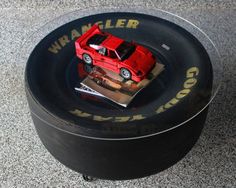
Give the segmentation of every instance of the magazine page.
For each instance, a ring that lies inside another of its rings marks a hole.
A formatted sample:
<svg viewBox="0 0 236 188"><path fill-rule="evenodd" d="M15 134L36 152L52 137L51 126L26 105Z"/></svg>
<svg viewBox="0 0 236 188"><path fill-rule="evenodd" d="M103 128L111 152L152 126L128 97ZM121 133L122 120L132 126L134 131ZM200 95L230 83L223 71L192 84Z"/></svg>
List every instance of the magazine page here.
<svg viewBox="0 0 236 188"><path fill-rule="evenodd" d="M104 97L122 106L127 107L128 105L139 91L140 91L144 88L164 70L164 65L158 63L157 62L155 66L152 70L147 77L147 78L137 83L137 82L130 80L126 80L124 79L119 75L109 70L99 67L95 66L89 74L81 83L82 86L79 88L75 88L77 91L84 92L95 95Z"/></svg>

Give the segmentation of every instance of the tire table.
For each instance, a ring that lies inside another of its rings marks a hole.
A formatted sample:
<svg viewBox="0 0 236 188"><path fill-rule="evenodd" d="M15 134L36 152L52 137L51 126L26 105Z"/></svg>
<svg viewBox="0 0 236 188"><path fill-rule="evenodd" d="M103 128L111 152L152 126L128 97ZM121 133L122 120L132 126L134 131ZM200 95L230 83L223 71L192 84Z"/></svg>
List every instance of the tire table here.
<svg viewBox="0 0 236 188"><path fill-rule="evenodd" d="M40 139L49 152L59 161L68 167L84 175L86 180L91 180L90 176L103 179L120 180L138 178L157 173L173 165L185 156L191 149L199 138L207 116L207 106L212 94L213 71L211 62L207 52L201 43L193 35L183 28L166 20L146 14L126 12L110 12L82 17L58 27L41 40L34 49L28 60L25 73L25 85L27 97L33 121ZM127 108L119 107L106 100L93 96L88 96L76 93L74 89L75 85L83 79L82 75L78 74L77 67L83 62L75 56L74 41L94 23L99 24L102 29L128 41L132 40L150 49L157 58L159 62L165 65L165 69L149 86L139 93Z"/></svg>

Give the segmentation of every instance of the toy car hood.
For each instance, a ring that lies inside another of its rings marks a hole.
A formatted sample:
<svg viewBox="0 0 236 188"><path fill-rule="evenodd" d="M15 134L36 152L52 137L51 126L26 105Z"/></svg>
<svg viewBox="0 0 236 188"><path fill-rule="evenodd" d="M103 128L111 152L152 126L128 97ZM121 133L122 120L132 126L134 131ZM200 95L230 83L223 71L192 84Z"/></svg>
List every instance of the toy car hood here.
<svg viewBox="0 0 236 188"><path fill-rule="evenodd" d="M125 40L123 40L115 36L109 35L108 34L108 38L102 43L102 46L104 46L110 49L115 50L119 47L118 46Z"/></svg>
<svg viewBox="0 0 236 188"><path fill-rule="evenodd" d="M136 72L141 71L143 75L144 74L150 71L155 64L156 60L152 53L148 51L149 50L141 46L136 46L136 50L134 52L129 58L124 61L124 63Z"/></svg>

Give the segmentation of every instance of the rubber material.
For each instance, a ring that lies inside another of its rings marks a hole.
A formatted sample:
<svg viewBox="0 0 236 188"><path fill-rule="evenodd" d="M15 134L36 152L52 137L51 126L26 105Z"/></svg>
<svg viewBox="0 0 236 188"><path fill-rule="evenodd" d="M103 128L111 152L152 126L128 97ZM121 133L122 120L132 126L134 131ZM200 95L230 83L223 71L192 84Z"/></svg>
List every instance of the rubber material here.
<svg viewBox="0 0 236 188"><path fill-rule="evenodd" d="M207 104L211 96L212 80L212 69L210 60L206 51L197 39L184 29L172 23L159 18L147 15L134 13L105 13L82 18L66 24L53 31L38 44L30 56L26 66L25 77L26 94L34 123L38 134L43 143L50 153L61 162L70 168L85 175L105 179L129 179L142 177L156 173L169 167L181 159L193 146L201 133L207 114L207 108L198 114ZM104 30L127 40L132 40L150 49L157 58L159 62L165 65L165 69L150 85L137 95L132 103L126 109L104 99L76 93L74 88L84 77L87 67L75 56L74 41L89 24L96 22L102 24ZM81 71L77 69L82 66Z"/></svg>

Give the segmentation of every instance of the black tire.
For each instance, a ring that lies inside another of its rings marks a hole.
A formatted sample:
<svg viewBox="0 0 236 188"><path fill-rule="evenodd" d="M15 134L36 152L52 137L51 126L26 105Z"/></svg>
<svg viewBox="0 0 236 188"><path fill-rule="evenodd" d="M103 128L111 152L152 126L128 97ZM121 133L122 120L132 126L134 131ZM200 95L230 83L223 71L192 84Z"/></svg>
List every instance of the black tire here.
<svg viewBox="0 0 236 188"><path fill-rule="evenodd" d="M93 61L92 57L88 54L84 53L82 56L83 60L86 64L91 65L93 64Z"/></svg>
<svg viewBox="0 0 236 188"><path fill-rule="evenodd" d="M131 75L132 76L130 71L129 70L125 68L121 68L120 70L120 74L123 78L127 80L131 79Z"/></svg>
<svg viewBox="0 0 236 188"><path fill-rule="evenodd" d="M184 29L172 23L159 18L143 14L129 13L106 13L85 17L66 24L55 30L43 39L35 48L28 60L25 73L25 89L32 117L38 134L42 142L51 154L63 164L76 171L89 176L106 179L129 179L142 177L159 172L171 166L184 157L196 142L203 128L207 113L207 108L203 109L207 104L211 96L212 84L212 69L210 60L206 51L199 41L191 34ZM48 51L48 46L55 43L55 39L59 38L74 29L79 29L85 23L92 23L98 20L104 23L112 18L113 21L121 18L128 20L138 20L141 26L135 29L121 28L105 29L113 34L128 40L132 39L141 44L145 44L165 67L164 71L146 88L138 94L127 108L119 107L98 97L77 95L74 90L74 86L85 78L77 70L78 63L83 63L81 59L76 58L73 39L56 54ZM162 49L162 39L169 46L171 50ZM177 103L172 105L173 100Z"/></svg>

